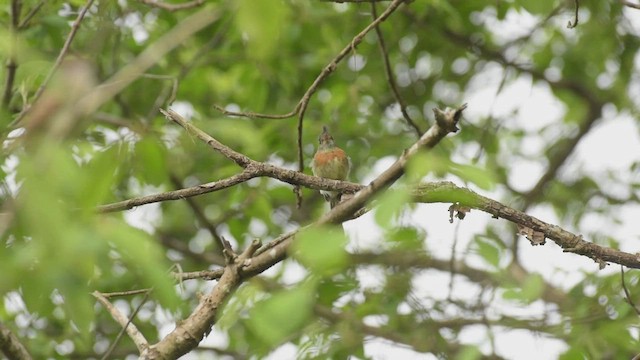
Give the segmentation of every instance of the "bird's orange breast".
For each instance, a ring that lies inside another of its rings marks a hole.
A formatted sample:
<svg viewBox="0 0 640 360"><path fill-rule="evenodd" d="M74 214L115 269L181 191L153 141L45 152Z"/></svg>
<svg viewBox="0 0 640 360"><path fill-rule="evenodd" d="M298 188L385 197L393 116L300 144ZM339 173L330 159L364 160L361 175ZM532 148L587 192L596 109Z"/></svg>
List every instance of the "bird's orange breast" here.
<svg viewBox="0 0 640 360"><path fill-rule="evenodd" d="M319 151L315 154L312 166L312 170L315 176L338 180L345 180L350 172L350 164L349 159L344 151L339 148L334 148L332 149Z"/></svg>
<svg viewBox="0 0 640 360"><path fill-rule="evenodd" d="M333 160L339 160L347 158L346 154L343 150L339 148L334 149L325 151L320 151L316 153L314 157L314 161L316 166L321 166L325 165L329 163Z"/></svg>

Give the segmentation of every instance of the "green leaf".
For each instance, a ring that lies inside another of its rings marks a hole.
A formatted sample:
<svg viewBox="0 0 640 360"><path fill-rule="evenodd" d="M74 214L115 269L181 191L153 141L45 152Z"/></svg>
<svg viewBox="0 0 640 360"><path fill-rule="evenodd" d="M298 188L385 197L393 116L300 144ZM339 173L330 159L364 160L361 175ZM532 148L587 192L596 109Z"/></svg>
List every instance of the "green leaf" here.
<svg viewBox="0 0 640 360"><path fill-rule="evenodd" d="M290 336L299 332L306 324L311 317L315 295L315 285L312 281L290 290L279 291L269 298L256 304L250 312L247 324L252 333L267 345L272 346L279 344L285 340Z"/></svg>
<svg viewBox="0 0 640 360"><path fill-rule="evenodd" d="M500 261L502 256L503 248L494 241L488 238L477 236L474 240L474 244L478 254L486 261L495 268L498 269L500 265Z"/></svg>
<svg viewBox="0 0 640 360"><path fill-rule="evenodd" d="M106 218L98 224L97 231L107 241L113 244L116 251L120 254L128 269L140 282L140 286L154 288L154 296L159 299L162 305L170 309L176 309L181 304L174 288L174 281L168 273L169 264L165 261L161 246L147 234L141 230L132 227L119 220L111 218Z"/></svg>
<svg viewBox="0 0 640 360"><path fill-rule="evenodd" d="M246 35L247 41L248 55L255 59L268 60L275 52L279 46L279 42L286 25L288 24L289 12L289 8L279 0L238 0L238 11L236 17L236 25L239 32Z"/></svg>
<svg viewBox="0 0 640 360"><path fill-rule="evenodd" d="M399 227L392 227L385 235L385 239L395 246L395 249L399 249L413 251L422 250L425 237L424 232L414 227L403 226Z"/></svg>
<svg viewBox="0 0 640 360"><path fill-rule="evenodd" d="M346 267L348 263L348 256L345 247L347 243L347 239L342 228L320 227L314 227L302 231L296 238L292 245L292 256L301 263L315 273L324 276L329 276L338 273Z"/></svg>
<svg viewBox="0 0 640 360"><path fill-rule="evenodd" d="M431 154L422 152L420 152L415 155L409 159L406 168L406 176L409 180L409 182L415 181L419 181L431 171L434 158L436 157Z"/></svg>
<svg viewBox="0 0 640 360"><path fill-rule="evenodd" d="M494 187L497 181L495 177L492 172L485 168L472 165L455 164L455 163L450 166L450 172L455 175L466 181L470 182L485 190L492 190Z"/></svg>
<svg viewBox="0 0 640 360"><path fill-rule="evenodd" d="M478 347L474 346L464 346L464 348L456 355L455 359L458 360L475 360L480 359L483 357L481 352Z"/></svg>
<svg viewBox="0 0 640 360"><path fill-rule="evenodd" d="M391 226L394 220L403 209L408 202L410 196L408 187L399 187L389 191L385 191L379 198L377 202L374 216L377 223L381 226L386 228Z"/></svg>
<svg viewBox="0 0 640 360"><path fill-rule="evenodd" d="M530 13L534 15L538 15L538 14L546 16L552 11L555 4L555 0L518 0L517 3Z"/></svg>
<svg viewBox="0 0 640 360"><path fill-rule="evenodd" d="M252 283L248 283L239 287L239 289L234 293L232 298L225 304L224 311L222 311L222 315L216 323L216 327L223 330L229 330L244 316L246 316L246 309L260 299L264 297L260 288Z"/></svg>
<svg viewBox="0 0 640 360"><path fill-rule="evenodd" d="M162 184L166 179L168 175L165 157L165 149L162 143L152 137L146 137L135 144L135 161L137 173L139 173L142 180L147 183L155 185Z"/></svg>
<svg viewBox="0 0 640 360"><path fill-rule="evenodd" d="M560 355L559 360L584 360L585 358L585 354L586 350L572 346L569 350Z"/></svg>
<svg viewBox="0 0 640 360"><path fill-rule="evenodd" d="M530 303L536 300L538 300L544 290L544 280L541 275L537 274L530 274L527 278L520 286L519 288L514 288L506 290L503 294L503 298L508 299L521 301L525 303Z"/></svg>

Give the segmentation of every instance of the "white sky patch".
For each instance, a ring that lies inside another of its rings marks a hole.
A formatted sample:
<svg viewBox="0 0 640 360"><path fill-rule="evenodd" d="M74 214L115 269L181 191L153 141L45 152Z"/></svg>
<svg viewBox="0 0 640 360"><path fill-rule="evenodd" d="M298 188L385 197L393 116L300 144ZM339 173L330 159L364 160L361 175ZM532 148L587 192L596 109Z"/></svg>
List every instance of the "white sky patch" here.
<svg viewBox="0 0 640 360"><path fill-rule="evenodd" d="M196 114L196 112L193 106L190 102L184 101L176 101L171 105L171 109L179 114L186 119L189 120ZM227 106L227 110L234 111L240 111L239 107L231 105Z"/></svg>
<svg viewBox="0 0 640 360"><path fill-rule="evenodd" d="M364 349L366 355L375 360L395 360L399 359L412 360L437 360L436 356L429 354L419 353L399 344L395 344L387 340L371 337L366 340Z"/></svg>
<svg viewBox="0 0 640 360"><path fill-rule="evenodd" d="M298 351L298 347L293 344L289 343L285 343L277 348L268 355L265 359L282 360L294 360L298 358L296 356Z"/></svg>
<svg viewBox="0 0 640 360"><path fill-rule="evenodd" d="M601 174L607 170L616 171L628 171L631 165L635 162L640 161L640 135L638 134L637 123L629 114L625 114L617 115L614 111L604 113L604 119L589 133L585 136L579 144L574 160L580 163L579 167L589 174Z"/></svg>
<svg viewBox="0 0 640 360"><path fill-rule="evenodd" d="M4 163L0 165L3 171L6 175L3 180L4 183L11 196L16 196L18 192L20 185L16 181L16 170L19 164L19 158L15 155L10 155L6 158ZM3 193L4 188L0 189Z"/></svg>
<svg viewBox="0 0 640 360"><path fill-rule="evenodd" d="M570 346L559 340L549 338L545 335L526 330L503 330L498 332L495 340L497 352L507 359L531 360L548 359L553 359L557 358L559 354L568 350Z"/></svg>
<svg viewBox="0 0 640 360"><path fill-rule="evenodd" d="M519 159L509 164L508 171L508 184L514 189L518 191L525 192L531 190L546 169L546 163L530 160Z"/></svg>
<svg viewBox="0 0 640 360"><path fill-rule="evenodd" d="M495 17L495 9L491 9L494 14L483 17L485 26L489 29L499 45L503 44L521 37L528 35L538 22L540 17L534 16L525 11L517 11L512 9L508 10L504 19L505 20L500 20Z"/></svg>
<svg viewBox="0 0 640 360"><path fill-rule="evenodd" d="M152 203L137 207L128 211L124 212L124 218L127 223L132 226L140 229L152 234L155 232L157 226L162 220L162 212L160 207L160 203ZM131 177L129 184L130 192L136 196L142 196L162 192L164 189L148 185L141 184L135 179Z"/></svg>
<svg viewBox="0 0 640 360"><path fill-rule="evenodd" d="M348 59L348 65L349 69L356 72L362 70L366 64L366 58L360 54L356 54L351 56Z"/></svg>

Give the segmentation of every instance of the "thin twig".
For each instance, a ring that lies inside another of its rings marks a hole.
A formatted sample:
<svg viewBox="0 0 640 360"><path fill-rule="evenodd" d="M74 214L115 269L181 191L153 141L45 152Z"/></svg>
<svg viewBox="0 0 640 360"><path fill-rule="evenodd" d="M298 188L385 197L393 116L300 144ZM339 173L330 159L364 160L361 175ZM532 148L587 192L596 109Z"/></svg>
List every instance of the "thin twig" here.
<svg viewBox="0 0 640 360"><path fill-rule="evenodd" d="M140 289L127 291L115 292L106 293L102 293L100 294L106 298L125 296L137 295L139 294L148 293L153 289L149 288L145 288L147 289Z"/></svg>
<svg viewBox="0 0 640 360"><path fill-rule="evenodd" d="M122 328L106 352L102 356L101 360L106 360L110 357L118 343L124 334L125 331L147 300L152 289L147 289L142 300L131 315L130 315L126 324Z"/></svg>
<svg viewBox="0 0 640 360"><path fill-rule="evenodd" d="M451 246L451 253L449 261L450 269L449 274L450 272L449 281L448 294L447 299L450 300L452 299L455 280L457 273L456 262L457 264L456 254L459 237L459 232L461 221L460 219L455 226L453 237L453 243Z"/></svg>
<svg viewBox="0 0 640 360"><path fill-rule="evenodd" d="M8 110L13 91L13 86L17 69L16 57L17 49L17 33L19 29L19 21L21 9L21 0L12 0L11 5L11 26L10 43L9 58L6 65L7 71L5 82L4 91L2 98L2 107Z"/></svg>
<svg viewBox="0 0 640 360"><path fill-rule="evenodd" d="M180 200L189 197L216 191L233 186L246 181L256 176L249 171L244 171L228 178L175 191L155 194L150 195L105 205L99 206L97 210L103 213L126 210L142 205L163 201L174 200Z"/></svg>
<svg viewBox="0 0 640 360"><path fill-rule="evenodd" d="M196 217L201 224L203 226L207 229L217 243L217 251L221 256L224 248L224 243L222 237L218 233L215 226L208 220L206 216L202 210L194 200L187 196L185 199L187 203L196 216ZM170 178L174 185L178 190L182 188L182 184L175 174L170 174Z"/></svg>
<svg viewBox="0 0 640 360"><path fill-rule="evenodd" d="M266 114L251 112L237 112L225 110L223 106L213 105L213 108L227 115L237 116L258 119L282 119L289 118L304 112L312 95L316 92L320 84L335 70L337 66L350 52L354 48L363 40L364 36L376 26L383 21L401 5L405 0L394 0L378 19L376 19L352 39L352 41L341 50L323 69L301 98L294 109L288 113L279 115Z"/></svg>
<svg viewBox="0 0 640 360"><path fill-rule="evenodd" d="M291 112L280 115L274 115L249 112L239 112L229 111L220 106L214 104L213 108L227 115L240 116L250 118L275 119L283 119L298 115L297 130L297 149L298 169L299 173L304 171L304 158L302 145L304 116L312 95L316 92L322 82L336 69L338 64L359 44L361 43L366 34L383 21L401 5L406 0L394 0L384 12L352 39L350 43L341 50L327 66L325 66ZM294 191L296 195L296 203L299 208L301 205L301 200L300 189L295 186Z"/></svg>
<svg viewBox="0 0 640 360"><path fill-rule="evenodd" d="M36 92L33 97L31 104L36 103L44 91L63 61L78 30L79 30L81 22L92 5L95 0L88 0L85 6L80 11L72 26L71 30L53 66ZM23 110L10 126L14 126L28 113L33 106L26 103Z"/></svg>
<svg viewBox="0 0 640 360"><path fill-rule="evenodd" d="M621 1L622 4L628 7L636 9L640 9L640 4L635 4L629 1L623 1L625 0Z"/></svg>
<svg viewBox="0 0 640 360"><path fill-rule="evenodd" d="M162 358L176 358L188 352L196 346L205 334L209 332L215 322L221 305L242 282L244 278L256 275L271 267L286 258L289 248L298 230L289 233L287 238L268 250L253 256L254 251L258 251L259 242L254 240L249 248L227 263L218 282L211 292L203 297L193 312L170 333L159 342L149 349L151 357ZM436 112L436 116L442 117L412 146L403 153L395 163L367 186L352 197L335 207L317 221L314 225L320 225L334 223L339 223L357 211L376 194L392 185L404 172L404 167L409 159L421 149L429 149L433 147L449 133L457 131L456 124L466 105L452 111ZM195 134L214 148L218 146L211 142L216 140L201 135ZM165 112L167 116L172 114ZM248 168L253 166L249 163Z"/></svg>
<svg viewBox="0 0 640 360"><path fill-rule="evenodd" d="M298 104L298 115L299 115L297 128L298 136L297 140L298 148L298 155L299 171L302 172L304 167L302 144L304 115L312 95L316 92L320 85L336 68L339 63L358 45L362 42L367 33L376 27L396 10L405 0L394 0L383 13L352 39L350 43L342 49L340 53L327 65L305 93Z"/></svg>
<svg viewBox="0 0 640 360"><path fill-rule="evenodd" d="M78 115L85 116L94 112L102 105L117 95L130 84L137 79L167 53L179 46L189 37L216 21L220 18L222 11L218 9L205 8L186 18L139 54L135 59L119 70L112 76L79 100L76 106L75 111Z"/></svg>
<svg viewBox="0 0 640 360"><path fill-rule="evenodd" d="M578 25L579 21L578 12L579 14L579 9L580 3L579 5L579 0L574 0L575 2L575 12L573 24L571 21L568 21L567 28L572 29L576 27Z"/></svg>
<svg viewBox="0 0 640 360"><path fill-rule="evenodd" d="M45 3L46 0L42 0L28 12L22 20L18 26L19 29L22 29L26 27L30 21L37 13L42 7Z"/></svg>
<svg viewBox="0 0 640 360"><path fill-rule="evenodd" d="M173 76L164 75L148 74L141 74L140 78L145 78L159 80L170 81L172 87L168 88L163 86L156 99L150 108L148 112L147 117L149 119L156 115L159 108L163 106L169 106L175 101L179 84L177 77Z"/></svg>
<svg viewBox="0 0 640 360"><path fill-rule="evenodd" d="M407 123L414 129L418 137L422 134L421 130L408 113L406 105L400 94L396 84L388 55L388 53L382 32L380 26L376 26L375 29L378 38L378 42L383 59L386 77L390 87L399 106L402 114ZM371 1L371 12L373 19L377 18L376 4Z"/></svg>
<svg viewBox="0 0 640 360"><path fill-rule="evenodd" d="M624 268L621 264L620 270L621 276L621 283L623 290L624 291L627 303L631 306L638 315L640 315L640 309L636 306L634 302L631 298L630 292L628 290L625 281L625 277Z"/></svg>
<svg viewBox="0 0 640 360"><path fill-rule="evenodd" d="M243 117L255 119L284 119L289 118L295 116L298 112L298 106L288 113L284 114L265 114L253 112L242 112L231 111L224 108L218 105L214 104L213 103L212 107L224 115Z"/></svg>
<svg viewBox="0 0 640 360"><path fill-rule="evenodd" d="M208 144L212 148L227 158L233 161L242 168L247 168L251 163L255 162L247 156L236 151L223 144L203 131L189 123L181 116L172 109L166 110L160 108L160 112L170 120L181 126L186 130Z"/></svg>
<svg viewBox="0 0 640 360"><path fill-rule="evenodd" d="M206 1L202 0L195 0L179 4L170 4L155 0L139 0L141 3L172 12L187 9L194 8L202 5Z"/></svg>
<svg viewBox="0 0 640 360"><path fill-rule="evenodd" d="M103 296L100 292L94 291L92 294L106 309L111 315L126 331L129 336L133 341L140 353L144 351L149 347L149 343L144 336L130 320L121 313L116 307L111 304L107 298Z"/></svg>

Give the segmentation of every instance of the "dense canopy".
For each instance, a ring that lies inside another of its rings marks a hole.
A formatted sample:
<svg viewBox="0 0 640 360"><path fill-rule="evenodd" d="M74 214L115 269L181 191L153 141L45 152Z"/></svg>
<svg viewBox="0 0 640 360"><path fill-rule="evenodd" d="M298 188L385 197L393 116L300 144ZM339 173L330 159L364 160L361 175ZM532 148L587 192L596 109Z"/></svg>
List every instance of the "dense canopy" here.
<svg viewBox="0 0 640 360"><path fill-rule="evenodd" d="M629 359L640 354L638 248L640 136L640 3L635 1L475 0L299 0L72 1L9 0L2 5L0 34L2 151L0 157L0 351L10 359L134 359L212 358L259 359L426 358L459 359L498 358ZM324 125L351 160L350 177L345 181L314 177L310 166ZM331 210L318 190L341 191L343 201Z"/></svg>

